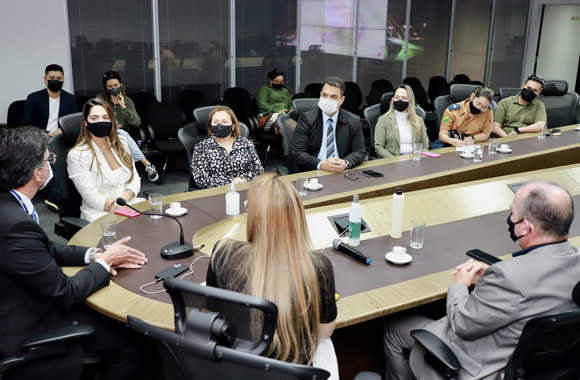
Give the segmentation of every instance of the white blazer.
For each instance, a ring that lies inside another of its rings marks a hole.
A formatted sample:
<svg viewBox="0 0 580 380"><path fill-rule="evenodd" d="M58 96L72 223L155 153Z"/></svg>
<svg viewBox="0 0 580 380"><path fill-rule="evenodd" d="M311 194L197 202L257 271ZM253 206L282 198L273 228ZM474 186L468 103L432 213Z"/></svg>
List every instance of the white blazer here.
<svg viewBox="0 0 580 380"><path fill-rule="evenodd" d="M69 176L82 198L81 213L81 218L92 221L107 214L104 208L107 198L115 199L121 196L127 188L135 194L139 193L141 186L141 180L132 161L133 178L130 182L131 171L124 165L115 151L111 149L112 153L117 161L121 164L120 173L113 172L107 163L104 156L94 141L91 141L96 155L92 166L93 154L87 145L75 147L68 152L67 163ZM129 151L127 143L123 136L118 136L128 153ZM132 198L130 204L142 201L142 198Z"/></svg>

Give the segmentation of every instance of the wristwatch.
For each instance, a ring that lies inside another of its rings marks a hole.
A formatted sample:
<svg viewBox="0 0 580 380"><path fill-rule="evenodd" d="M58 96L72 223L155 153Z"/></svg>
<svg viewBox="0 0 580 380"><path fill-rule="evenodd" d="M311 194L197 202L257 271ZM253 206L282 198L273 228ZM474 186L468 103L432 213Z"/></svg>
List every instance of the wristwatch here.
<svg viewBox="0 0 580 380"><path fill-rule="evenodd" d="M90 248L89 251L89 263L91 263L95 262L95 254L104 251L100 248Z"/></svg>
<svg viewBox="0 0 580 380"><path fill-rule="evenodd" d="M519 127L515 127L517 128L514 128L514 131L518 134L522 133L521 132L519 129Z"/></svg>

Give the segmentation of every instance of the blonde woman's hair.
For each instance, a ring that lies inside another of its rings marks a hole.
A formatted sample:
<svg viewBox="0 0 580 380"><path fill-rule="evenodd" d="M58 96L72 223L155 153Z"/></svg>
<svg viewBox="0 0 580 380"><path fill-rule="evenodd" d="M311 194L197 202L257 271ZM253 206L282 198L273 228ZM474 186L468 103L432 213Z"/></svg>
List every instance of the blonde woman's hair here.
<svg viewBox="0 0 580 380"><path fill-rule="evenodd" d="M420 118L417 114L415 108L415 97L412 88L406 84L402 84L395 89L395 93L397 89L405 89L407 92L409 101L408 110L408 116L409 122L415 134L421 134L421 125ZM393 98L391 98L390 107L387 114L395 113L394 104L394 92L393 94Z"/></svg>
<svg viewBox="0 0 580 380"><path fill-rule="evenodd" d="M87 126L88 119L91 109L96 106L100 106L104 108L108 114L112 125L111 131L108 137L110 143L111 149L115 151L121 160L121 164L127 167L131 173L130 181L134 178L133 164L133 160L127 147L126 148L118 137L116 125L110 108L106 101L97 98L93 98L86 102L82 111L82 117L79 136L75 145L75 147L80 146L86 146L86 149L92 153L92 158L90 168L91 170L96 160L98 172L101 173L100 164L92 144L91 134L88 129Z"/></svg>
<svg viewBox="0 0 580 380"><path fill-rule="evenodd" d="M274 173L263 173L255 182L249 190L248 197L247 244L243 244L241 256L244 259L234 261L230 254L242 244L231 241L223 241L221 249L223 253L218 264L212 257L212 266L220 279L220 269L234 265L236 269L228 273L228 277L223 280L229 288L270 300L277 305L279 311L276 331L268 354L279 360L297 363L305 358L310 365L317 346L321 310L320 287L315 266L319 257L312 254L305 214L301 199L293 185L287 180ZM228 258L232 258L232 262L227 265Z"/></svg>
<svg viewBox="0 0 580 380"><path fill-rule="evenodd" d="M206 125L206 130L209 136L211 133L211 122L214 115L218 112L223 111L227 113L231 117L233 129L232 134L235 138L241 135L241 131L240 127L239 122L233 110L226 106L219 106L212 110L209 116L208 121Z"/></svg>

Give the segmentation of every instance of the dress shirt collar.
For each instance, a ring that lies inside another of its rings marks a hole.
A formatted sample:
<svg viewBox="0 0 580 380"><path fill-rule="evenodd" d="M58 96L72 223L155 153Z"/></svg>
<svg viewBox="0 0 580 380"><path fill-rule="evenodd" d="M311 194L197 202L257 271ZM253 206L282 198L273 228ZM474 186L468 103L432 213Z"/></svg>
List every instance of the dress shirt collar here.
<svg viewBox="0 0 580 380"><path fill-rule="evenodd" d="M512 257L522 256L526 254L535 249L546 246L551 245L563 243L567 241L567 238L566 240L554 242L547 243L533 246L527 248L516 252L512 253Z"/></svg>
<svg viewBox="0 0 580 380"><path fill-rule="evenodd" d="M34 211L34 207L31 200L25 195L21 193L16 190L12 190L11 193L19 202L23 207L27 214L32 216Z"/></svg>
<svg viewBox="0 0 580 380"><path fill-rule="evenodd" d="M323 123L323 127L326 129L328 126L328 120L331 119L332 119L333 127L335 127L336 129L338 119L339 111L340 113L340 108L339 108L332 118L323 112L322 111Z"/></svg>

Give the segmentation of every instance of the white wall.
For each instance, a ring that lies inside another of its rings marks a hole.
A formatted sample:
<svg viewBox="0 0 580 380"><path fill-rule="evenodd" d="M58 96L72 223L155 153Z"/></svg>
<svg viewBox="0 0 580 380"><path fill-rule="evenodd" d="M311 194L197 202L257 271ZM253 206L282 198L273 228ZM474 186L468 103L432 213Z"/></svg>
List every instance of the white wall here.
<svg viewBox="0 0 580 380"><path fill-rule="evenodd" d="M8 106L14 101L24 99L28 94L44 87L43 79L45 67L49 64L54 63L60 64L65 69L65 78L64 89L72 93L72 68L69 43L69 35L66 0L0 0L0 44L2 77L5 84L0 92L0 123L6 123Z"/></svg>

